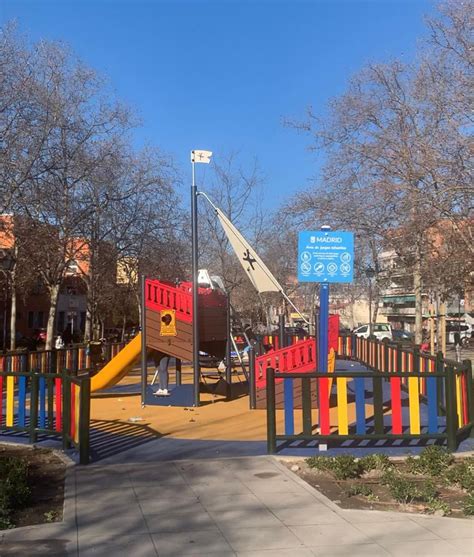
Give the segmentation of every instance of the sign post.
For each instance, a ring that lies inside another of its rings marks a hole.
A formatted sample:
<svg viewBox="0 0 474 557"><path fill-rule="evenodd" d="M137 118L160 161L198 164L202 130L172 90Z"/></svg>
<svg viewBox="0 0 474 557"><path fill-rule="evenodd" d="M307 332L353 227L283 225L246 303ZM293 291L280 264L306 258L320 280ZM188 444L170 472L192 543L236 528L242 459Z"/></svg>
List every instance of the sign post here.
<svg viewBox="0 0 474 557"><path fill-rule="evenodd" d="M320 301L318 347L318 371L327 372L328 360L329 283L349 283L353 281L354 246L354 236L352 232L338 231L331 231L330 226L323 226L320 231L304 231L299 233L298 254L298 282L320 282Z"/></svg>

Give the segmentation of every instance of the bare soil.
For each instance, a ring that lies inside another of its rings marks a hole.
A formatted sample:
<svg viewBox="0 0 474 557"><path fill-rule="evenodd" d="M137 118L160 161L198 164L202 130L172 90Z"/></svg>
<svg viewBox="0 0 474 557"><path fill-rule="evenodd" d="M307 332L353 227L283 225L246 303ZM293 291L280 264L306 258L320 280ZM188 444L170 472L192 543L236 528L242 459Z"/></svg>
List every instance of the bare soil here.
<svg viewBox="0 0 474 557"><path fill-rule="evenodd" d="M31 496L26 507L15 512L11 519L16 527L62 521L63 515L64 489L66 465L52 450L25 446L0 444L0 459L8 457L19 457L28 460L28 480L31 491Z"/></svg>
<svg viewBox="0 0 474 557"><path fill-rule="evenodd" d="M339 480L333 477L331 473L310 468L305 461L300 460L296 461L285 460L284 465L290 469L295 465L299 467L298 471L292 470L302 479L322 493L340 507L346 509L357 509L421 513L430 513L426 504L401 504L394 500L390 494L387 487L380 483L381 473L375 470L365 474L358 478L343 480ZM440 482L434 481L441 500L449 505L451 512L449 517L466 518L462 508L467 495L465 491L455 486L447 487ZM412 475L408 473L403 462L398 462L394 465L405 477L418 483L422 484L427 481L433 482L434 478L420 475ZM372 492L370 496L347 494L351 487L361 485L368 486Z"/></svg>

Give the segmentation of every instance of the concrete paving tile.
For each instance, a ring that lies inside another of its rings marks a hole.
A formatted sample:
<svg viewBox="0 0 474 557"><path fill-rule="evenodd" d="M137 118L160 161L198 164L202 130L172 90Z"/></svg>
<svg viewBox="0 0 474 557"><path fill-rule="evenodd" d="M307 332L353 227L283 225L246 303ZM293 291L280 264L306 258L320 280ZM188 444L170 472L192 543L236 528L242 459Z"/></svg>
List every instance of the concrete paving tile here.
<svg viewBox="0 0 474 557"><path fill-rule="evenodd" d="M276 468L272 468L268 467L262 467L255 469L249 469L237 471L233 472L235 476L243 481L262 480L279 480L288 478L286 475Z"/></svg>
<svg viewBox="0 0 474 557"><path fill-rule="evenodd" d="M222 534L216 531L202 531L188 532L184 531L177 533L164 533L152 535L155 547L160 557L177 557L195 555L217 555L221 557L227 554L233 555L232 549Z"/></svg>
<svg viewBox="0 0 474 557"><path fill-rule="evenodd" d="M96 471L89 474L76 474L76 485L79 490L83 488L83 487L93 489L97 491L104 491L112 488L119 489L131 487L131 482L127 472L119 473L109 473L106 469Z"/></svg>
<svg viewBox="0 0 474 557"><path fill-rule="evenodd" d="M290 526L289 528L301 541L306 547L317 547L327 545L342 545L361 544L365 543L369 544L374 542L368 536L350 524L347 523L343 524L308 525L304 526Z"/></svg>
<svg viewBox="0 0 474 557"><path fill-rule="evenodd" d="M76 520L80 528L106 520L114 520L114 517L125 515L137 521L143 519L143 514L137 499L129 503L120 502L107 505L88 506L84 505L78 508Z"/></svg>
<svg viewBox="0 0 474 557"><path fill-rule="evenodd" d="M57 539L42 539L44 540L26 541L19 540L0 543L0 553L1 557L50 557L54 555L54 557L77 557L77 543L71 544L65 540Z"/></svg>
<svg viewBox="0 0 474 557"><path fill-rule="evenodd" d="M270 479L254 480L245 481L244 483L250 491L258 496L260 493L305 493L303 489L297 483L286 477L274 480Z"/></svg>
<svg viewBox="0 0 474 557"><path fill-rule="evenodd" d="M448 542L447 541L438 539L439 540L408 541L391 544L383 544L383 546L389 553L393 557L430 557L434 556L441 557L463 557L471 554L465 552L461 549L457 548Z"/></svg>
<svg viewBox="0 0 474 557"><path fill-rule="evenodd" d="M238 552L236 557L314 557L314 553L310 549L301 547L302 548L278 549L248 551Z"/></svg>
<svg viewBox="0 0 474 557"><path fill-rule="evenodd" d="M138 501L150 499L163 499L171 502L177 496L196 497L196 495L192 489L188 486L175 486L155 483L157 484L145 486L134 486L134 492Z"/></svg>
<svg viewBox="0 0 474 557"><path fill-rule="evenodd" d="M337 514L323 505L317 504L303 505L298 508L282 508L272 509L272 511L279 520L288 526L292 526L318 524L346 524L347 522Z"/></svg>
<svg viewBox="0 0 474 557"><path fill-rule="evenodd" d="M243 509L265 508L261 501L254 495L250 493L238 494L220 495L206 494L199 496L200 503L209 511L217 512L222 511L228 511L237 507Z"/></svg>
<svg viewBox="0 0 474 557"><path fill-rule="evenodd" d="M344 519L354 524L363 523L382 522L403 521L408 521L412 520L411 515L386 511L341 509L338 513Z"/></svg>
<svg viewBox="0 0 474 557"><path fill-rule="evenodd" d="M474 555L474 540L471 538L460 538L454 539L445 540L458 550L462 551L466 553L471 556Z"/></svg>
<svg viewBox="0 0 474 557"><path fill-rule="evenodd" d="M300 548L304 545L291 531L280 524L281 525L269 528L265 527L251 528L237 528L224 530L224 535L234 550L238 552L253 550L269 549L273 550L280 549Z"/></svg>
<svg viewBox="0 0 474 557"><path fill-rule="evenodd" d="M113 508L99 514L98 512L95 516L89 515L78 515L78 524L79 538L80 542L86 538L100 537L105 531L111 540L116 536L121 535L131 535L148 532L147 526L144 518L140 510L125 514L119 513L115 513Z"/></svg>
<svg viewBox="0 0 474 557"><path fill-rule="evenodd" d="M281 522L268 510L263 506L258 508L246 509L237 506L234 510L210 512L211 517L224 532L229 529L242 528L257 528L282 527Z"/></svg>
<svg viewBox="0 0 474 557"><path fill-rule="evenodd" d="M374 541L381 544L396 543L401 540L410 541L441 539L436 534L413 521L394 521L390 522L390 527L387 527L387 522L378 522L374 521L370 523L360 523L355 526L362 531Z"/></svg>
<svg viewBox="0 0 474 557"><path fill-rule="evenodd" d="M145 517L149 532L153 533L185 531L206 530L216 530L216 525L214 521L206 511L202 510L198 512L180 510L182 511L176 512L172 511L166 514L147 514Z"/></svg>
<svg viewBox="0 0 474 557"><path fill-rule="evenodd" d="M138 500L133 490L130 487L129 489L119 490L112 490L108 493L106 492L79 494L76 499L76 512L79 514L92 511L103 512L113 507L117 512L122 512L126 513L128 508L133 507L138 505Z"/></svg>
<svg viewBox="0 0 474 557"><path fill-rule="evenodd" d="M155 483L166 485L179 486L186 485L186 481L182 475L175 468L171 468L167 470L168 471L159 469L139 470L131 472L129 475L130 480L133 486L149 485Z"/></svg>
<svg viewBox="0 0 474 557"><path fill-rule="evenodd" d="M331 546L324 546L316 548L312 548L313 555L317 557L389 557L390 555L387 551L377 544L349 544L351 545Z"/></svg>
<svg viewBox="0 0 474 557"><path fill-rule="evenodd" d="M329 508L322 503L315 497L311 494L301 490L301 491L283 493L277 492L265 492L256 494L259 500L265 504L270 510L279 509L299 508L304 505L310 505L315 504L322 505L322 508Z"/></svg>
<svg viewBox="0 0 474 557"><path fill-rule="evenodd" d="M79 557L117 557L121 555L125 556L142 557L155 557L158 555L150 535L139 534L141 535L136 535L122 536L118 535L111 539L104 538L103 536L83 540L79 547Z"/></svg>
<svg viewBox="0 0 474 557"><path fill-rule="evenodd" d="M250 493L250 491L246 485L237 480L232 481L212 482L208 483L202 482L194 484L190 486L194 493L199 496L213 493L217 496L227 494L237 494Z"/></svg>
<svg viewBox="0 0 474 557"><path fill-rule="evenodd" d="M77 538L76 527L75 523L70 523L58 522L58 523L27 526L9 530L4 530L0 531L0 544L2 539L7 542L20 541L30 541L52 539L58 539L63 541L77 543Z"/></svg>
<svg viewBox="0 0 474 557"><path fill-rule="evenodd" d="M423 517L417 516L413 518L416 523L424 527L437 534L439 537L447 539L468 538L474 538L474 520L468 519L461 519L445 517Z"/></svg>
<svg viewBox="0 0 474 557"><path fill-rule="evenodd" d="M153 514L157 515L170 513L170 511L175 513L183 511L184 512L190 511L195 512L201 512L205 510L204 506L199 501L198 496L187 496L175 495L173 499L171 500L167 498L148 498L139 500L139 504L144 515Z"/></svg>

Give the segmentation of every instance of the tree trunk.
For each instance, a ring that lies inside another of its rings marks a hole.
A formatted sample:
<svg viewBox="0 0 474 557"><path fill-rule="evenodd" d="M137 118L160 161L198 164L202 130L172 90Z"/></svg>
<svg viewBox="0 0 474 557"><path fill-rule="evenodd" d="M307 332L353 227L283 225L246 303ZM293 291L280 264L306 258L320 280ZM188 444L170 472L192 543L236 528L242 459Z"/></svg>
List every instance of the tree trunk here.
<svg viewBox="0 0 474 557"><path fill-rule="evenodd" d="M86 313L86 317L84 335L84 342L88 343L91 339L92 323L92 317L89 305L89 303L87 304Z"/></svg>
<svg viewBox="0 0 474 557"><path fill-rule="evenodd" d="M121 340L122 343L125 340L126 324L127 319L125 314L123 316L122 323Z"/></svg>
<svg viewBox="0 0 474 557"><path fill-rule="evenodd" d="M416 244L416 257L413 275L413 282L415 298L415 343L419 345L422 343L423 332L422 313L422 285L421 262L421 254L420 243L419 240Z"/></svg>
<svg viewBox="0 0 474 557"><path fill-rule="evenodd" d="M59 283L54 285L49 288L50 298L50 307L48 317L47 327L46 350L52 349L55 330L55 323L58 300L59 296L60 287Z"/></svg>
<svg viewBox="0 0 474 557"><path fill-rule="evenodd" d="M17 303L17 299L15 285L13 275L12 276L11 301L10 310L10 350L13 351L16 349L16 325Z"/></svg>

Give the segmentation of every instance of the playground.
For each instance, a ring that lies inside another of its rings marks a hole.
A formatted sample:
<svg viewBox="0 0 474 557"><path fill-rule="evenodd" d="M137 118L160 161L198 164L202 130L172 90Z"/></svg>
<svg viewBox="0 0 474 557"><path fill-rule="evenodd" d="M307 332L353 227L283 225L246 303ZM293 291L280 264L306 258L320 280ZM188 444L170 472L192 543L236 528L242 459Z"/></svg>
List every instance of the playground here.
<svg viewBox="0 0 474 557"><path fill-rule="evenodd" d="M284 314L280 315L277 335L257 337L249 328L237 337L233 332L231 299L219 277L210 277L206 270L193 272L193 282L171 282L141 276L141 330L129 343L106 346L99 364L85 345L50 351L8 353L0 358L0 430L7 436L25 435L31 443L57 439L64 449L77 449L80 462L181 458L183 454L218 454L226 451L229 456L272 453L297 454L349 450L355 455L382 449L396 455L416 451L431 443L443 444L453 452L470 436L474 420L471 361L457 362L394 342L339 334L339 315L329 315L329 282L352 280L353 234L324 230L304 233L300 237L300 281L320 281L320 307L313 323L314 333L292 337L286 333ZM226 217L219 214L254 286L262 279L262 290L278 290L287 299L276 279ZM314 257L342 259L341 275L308 276L314 268L303 265ZM248 360L241 358L242 344L247 352Z"/></svg>

